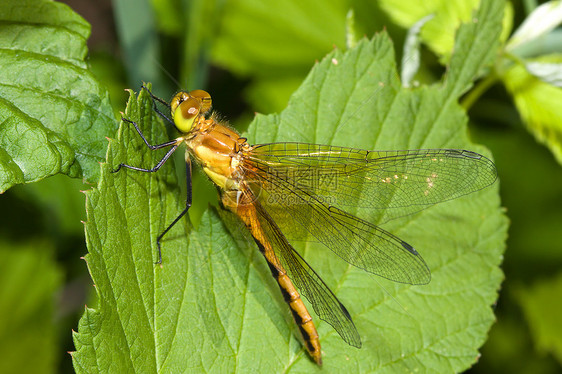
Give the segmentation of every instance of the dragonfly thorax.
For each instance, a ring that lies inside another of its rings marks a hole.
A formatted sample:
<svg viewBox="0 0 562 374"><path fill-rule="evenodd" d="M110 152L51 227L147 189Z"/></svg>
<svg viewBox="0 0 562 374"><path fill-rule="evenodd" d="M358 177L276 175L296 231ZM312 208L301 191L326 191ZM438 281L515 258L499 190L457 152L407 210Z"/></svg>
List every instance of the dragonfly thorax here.
<svg viewBox="0 0 562 374"><path fill-rule="evenodd" d="M237 181L240 173L238 169L239 160L241 156L240 152L246 145L245 139L240 137L236 132L221 124L209 119L207 125L210 125L206 131L198 131L186 141L187 147L200 164L207 175L218 187L224 190L228 190L237 189Z"/></svg>

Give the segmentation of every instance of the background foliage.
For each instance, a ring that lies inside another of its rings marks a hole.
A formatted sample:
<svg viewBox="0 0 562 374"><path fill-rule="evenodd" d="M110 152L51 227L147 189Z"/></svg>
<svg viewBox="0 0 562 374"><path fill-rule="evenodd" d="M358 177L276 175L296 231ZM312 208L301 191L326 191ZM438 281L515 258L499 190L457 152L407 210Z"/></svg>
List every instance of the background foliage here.
<svg viewBox="0 0 562 374"><path fill-rule="evenodd" d="M476 1L431 1L418 10L414 1L391 2L335 1L320 10L309 2L220 1L190 2L181 0L129 2L69 2L76 12L92 23L92 36L88 39L90 50L86 59L87 23L66 7L39 1L2 2L1 18L22 24L16 32L4 22L0 27L0 74L2 105L0 172L3 190L17 183L34 182L56 173L85 177L87 181L96 182L97 164L105 155L105 144L93 143L84 155L72 152L84 129L96 129L97 113L103 113L106 119L123 108L127 97L123 87L137 88L140 81L152 81L157 94L166 98L177 88L205 88L213 94L214 105L242 131L255 111L280 112L315 62L336 47L343 50L354 41L352 35L371 35L386 27L400 60L403 45L409 46L406 31L427 14L435 13L418 34L421 45L420 65L412 82L431 83L439 80L451 55L453 36L460 22L470 21ZM560 53L562 49L559 1L538 9L533 1L509 3L504 14L502 43L491 69L481 71L481 80L461 101L469 111L471 139L491 149L500 174L502 201L512 222L503 269L506 277L496 309L497 320L472 372L558 372L562 361L562 336L556 301L561 299L560 282L562 258L562 244L558 231L562 217L560 153ZM72 371L70 360L61 353L74 350L69 331L76 326L85 304L98 307L85 266L78 258L86 253L83 236L84 202L79 190L91 188L65 176L59 175L35 183L13 187L0 196L3 274L6 293L1 295L0 311L4 325L1 345L13 349L14 367L32 372ZM196 183L197 197L211 190L190 213L196 225L214 192L201 177ZM50 39L33 34L40 23L45 36L58 31L60 46L47 44ZM92 138L115 137L116 121L106 121L111 124ZM82 125L61 137L60 128L45 126L52 123ZM81 80L83 89L66 93L62 82ZM21 87L30 89L41 101L40 107L25 101L27 93ZM41 353L30 360L25 340L33 341ZM18 143L8 142L10 130L26 134ZM415 61L407 47L404 66ZM25 52L42 56L35 62L25 58ZM13 108L27 108L15 117ZM53 62L66 68L52 71ZM68 49L79 51L74 55L65 54ZM79 119L74 113L87 113ZM511 36L510 30L522 27ZM169 78L178 77L180 85ZM36 26L26 30L26 23Z"/></svg>

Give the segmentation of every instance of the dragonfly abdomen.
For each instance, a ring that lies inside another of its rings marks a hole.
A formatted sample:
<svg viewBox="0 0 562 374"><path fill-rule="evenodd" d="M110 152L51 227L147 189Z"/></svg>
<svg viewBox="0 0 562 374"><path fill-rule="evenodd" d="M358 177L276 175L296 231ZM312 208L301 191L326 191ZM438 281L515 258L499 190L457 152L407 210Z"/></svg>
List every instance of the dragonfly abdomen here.
<svg viewBox="0 0 562 374"><path fill-rule="evenodd" d="M261 226L256 208L253 204L249 204L243 199L252 197L242 194L242 198L235 202L232 196L227 192L223 193L222 200L224 206L235 213L244 223L249 230L257 245L267 262L271 272L278 284L285 300L289 306L290 310L303 338L306 348L310 355L318 365L322 366L321 347L317 331L311 316L303 302L299 293L276 255L272 246Z"/></svg>
<svg viewBox="0 0 562 374"><path fill-rule="evenodd" d="M269 266L273 276L277 281L284 298L289 306L294 319L300 331L307 349L312 357L318 365L322 365L321 348L317 331L313 321L297 290L290 279L284 271L280 271L275 265L268 261ZM267 258L265 251L259 244L261 253Z"/></svg>

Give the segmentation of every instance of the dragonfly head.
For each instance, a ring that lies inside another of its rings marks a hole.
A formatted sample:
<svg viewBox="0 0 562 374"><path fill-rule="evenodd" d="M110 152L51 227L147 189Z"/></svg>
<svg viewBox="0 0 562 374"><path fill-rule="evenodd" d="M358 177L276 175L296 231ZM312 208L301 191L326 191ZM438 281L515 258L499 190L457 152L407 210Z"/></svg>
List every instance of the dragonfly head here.
<svg viewBox="0 0 562 374"><path fill-rule="evenodd" d="M174 96L170 104L171 108L171 113L175 126L180 132L185 133L190 132L200 115L204 115L211 110L212 103L210 94L202 90L194 90L189 92L185 91L181 91Z"/></svg>

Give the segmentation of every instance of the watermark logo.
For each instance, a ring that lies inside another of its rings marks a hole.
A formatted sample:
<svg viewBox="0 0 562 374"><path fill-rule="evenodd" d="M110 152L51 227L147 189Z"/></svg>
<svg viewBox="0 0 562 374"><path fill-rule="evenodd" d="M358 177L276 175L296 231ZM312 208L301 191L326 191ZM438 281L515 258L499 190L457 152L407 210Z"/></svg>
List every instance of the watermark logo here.
<svg viewBox="0 0 562 374"><path fill-rule="evenodd" d="M227 179L225 186L224 198L231 205L242 206L252 204L257 200L269 205L291 206L295 205L316 204L334 205L337 199L338 181L340 174L332 170L320 169L309 167L291 167L283 168L275 167L261 173L247 173L242 179ZM242 188L243 183L247 188Z"/></svg>

